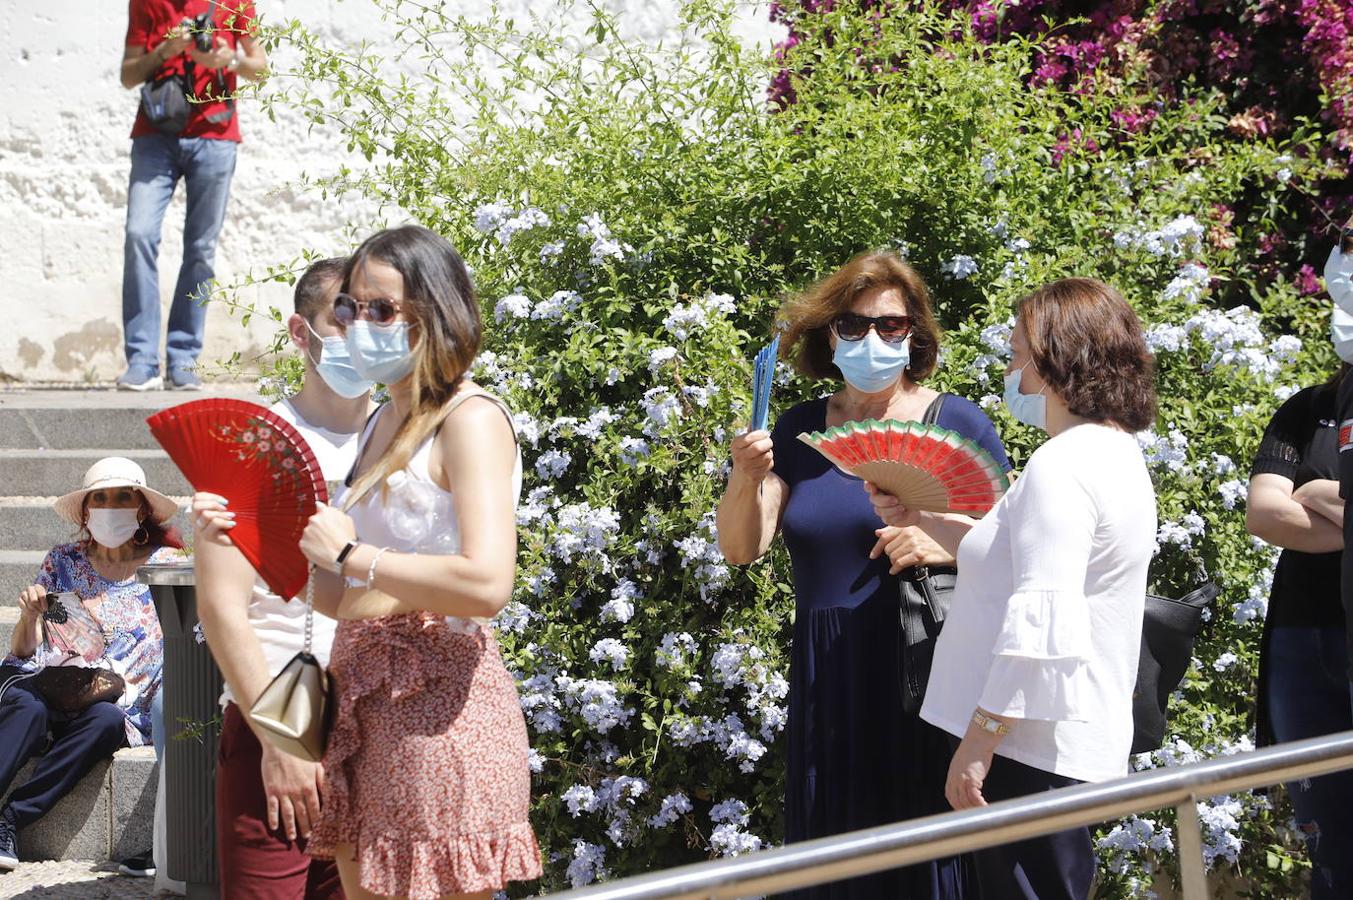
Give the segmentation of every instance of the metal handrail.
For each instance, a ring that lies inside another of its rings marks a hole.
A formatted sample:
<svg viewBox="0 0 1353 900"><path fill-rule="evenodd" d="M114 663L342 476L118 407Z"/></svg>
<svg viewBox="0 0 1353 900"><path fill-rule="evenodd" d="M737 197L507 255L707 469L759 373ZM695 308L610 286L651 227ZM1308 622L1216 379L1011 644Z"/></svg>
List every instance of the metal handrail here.
<svg viewBox="0 0 1353 900"><path fill-rule="evenodd" d="M1178 849L1184 900L1206 900L1207 890L1196 799L1302 779L1353 768L1353 730L1176 767L1146 770L1109 782L1084 784L991 804L983 808L943 814L790 845L734 858L698 863L552 895L557 900L725 900L806 887L998 845L1171 806L1178 808Z"/></svg>

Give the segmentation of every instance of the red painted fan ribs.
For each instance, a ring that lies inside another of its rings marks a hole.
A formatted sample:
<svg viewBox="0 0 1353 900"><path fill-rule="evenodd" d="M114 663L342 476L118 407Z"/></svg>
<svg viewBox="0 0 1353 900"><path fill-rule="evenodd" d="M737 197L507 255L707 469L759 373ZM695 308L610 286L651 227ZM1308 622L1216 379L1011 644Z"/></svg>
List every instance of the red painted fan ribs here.
<svg viewBox="0 0 1353 900"><path fill-rule="evenodd" d="M237 515L229 537L272 591L289 600L300 592L308 580L309 564L299 549L300 536L318 503L329 500L322 472L311 448L290 423L260 405L236 399L202 399L164 410L146 419L152 433L195 490L216 493L229 500L228 509Z"/></svg>
<svg viewBox="0 0 1353 900"><path fill-rule="evenodd" d="M900 499L908 508L939 513L953 512L981 516L991 509L1009 487L1008 477L992 456L978 444L949 429L913 422L856 420L821 432L802 433L797 437L851 474L871 482Z"/></svg>

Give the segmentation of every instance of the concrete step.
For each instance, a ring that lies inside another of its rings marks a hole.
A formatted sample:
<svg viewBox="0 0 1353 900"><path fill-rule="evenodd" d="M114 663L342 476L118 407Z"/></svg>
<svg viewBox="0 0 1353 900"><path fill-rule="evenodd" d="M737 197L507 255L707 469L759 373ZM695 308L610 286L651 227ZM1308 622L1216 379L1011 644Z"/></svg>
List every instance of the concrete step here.
<svg viewBox="0 0 1353 900"><path fill-rule="evenodd" d="M0 605L0 660L9 652L12 634L19 618L20 612L19 608L12 604L6 605Z"/></svg>
<svg viewBox="0 0 1353 900"><path fill-rule="evenodd" d="M145 424L145 418L158 410L204 397L227 396L259 402L251 384L212 384L202 393L156 391L145 393L83 390L0 388L0 449L80 449L90 447L119 447L133 449L153 450L159 448Z"/></svg>
<svg viewBox="0 0 1353 900"><path fill-rule="evenodd" d="M45 551L10 551L0 550L0 609L17 603L17 596L20 590L32 583L45 556Z"/></svg>
<svg viewBox="0 0 1353 900"><path fill-rule="evenodd" d="M85 473L97 460L110 456L121 456L133 459L145 472L148 486L168 495L182 495L190 493L190 488L179 470L162 450L130 449L94 449L38 450L26 449L0 449L0 493L9 496L58 496L80 487Z"/></svg>
<svg viewBox="0 0 1353 900"><path fill-rule="evenodd" d="M62 859L116 860L139 854L151 847L158 770L153 749L149 747L120 749L110 761L99 762L44 818L19 831L19 857L26 861ZM31 776L33 765L30 761L15 779L14 786L23 785Z"/></svg>

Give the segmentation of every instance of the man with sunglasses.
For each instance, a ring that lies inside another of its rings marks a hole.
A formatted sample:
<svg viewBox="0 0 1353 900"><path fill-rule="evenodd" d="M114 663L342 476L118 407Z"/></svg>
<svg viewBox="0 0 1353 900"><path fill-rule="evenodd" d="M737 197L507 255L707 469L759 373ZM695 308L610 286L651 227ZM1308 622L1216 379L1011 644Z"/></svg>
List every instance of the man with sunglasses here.
<svg viewBox="0 0 1353 900"><path fill-rule="evenodd" d="M222 896L290 900L343 897L338 871L332 861L311 860L305 853L305 840L320 811L322 767L284 753L252 729L247 712L266 685L304 645L304 603L286 601L269 591L240 553L228 541L233 519L224 498L200 492L194 498L198 606L208 644L227 682L222 700L225 709L216 774L216 822ZM354 461L359 435L370 411L370 383L357 375L350 362L334 303L347 260L331 259L316 263L296 284L295 313L288 322L292 343L301 353L306 368L301 392L271 408L294 425L314 451L326 480L332 484L345 478ZM314 617L313 653L326 664L336 622L323 616Z"/></svg>

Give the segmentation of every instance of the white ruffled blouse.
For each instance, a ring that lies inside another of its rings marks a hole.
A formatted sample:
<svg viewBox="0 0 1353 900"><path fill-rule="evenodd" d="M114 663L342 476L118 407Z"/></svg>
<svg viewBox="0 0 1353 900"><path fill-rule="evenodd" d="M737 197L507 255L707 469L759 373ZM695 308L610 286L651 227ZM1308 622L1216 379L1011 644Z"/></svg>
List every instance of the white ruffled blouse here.
<svg viewBox="0 0 1353 900"><path fill-rule="evenodd" d="M1103 426L1085 423L1050 439L1032 454L1023 473L1002 500L964 536L957 555L958 577L949 614L937 642L922 718L955 735L964 735L975 708L1019 720L995 752L1033 767L1083 781L1103 781L1126 774L1132 735L1132 693L1136 677L1148 566L1155 548L1156 514L1154 490L1135 436Z"/></svg>

